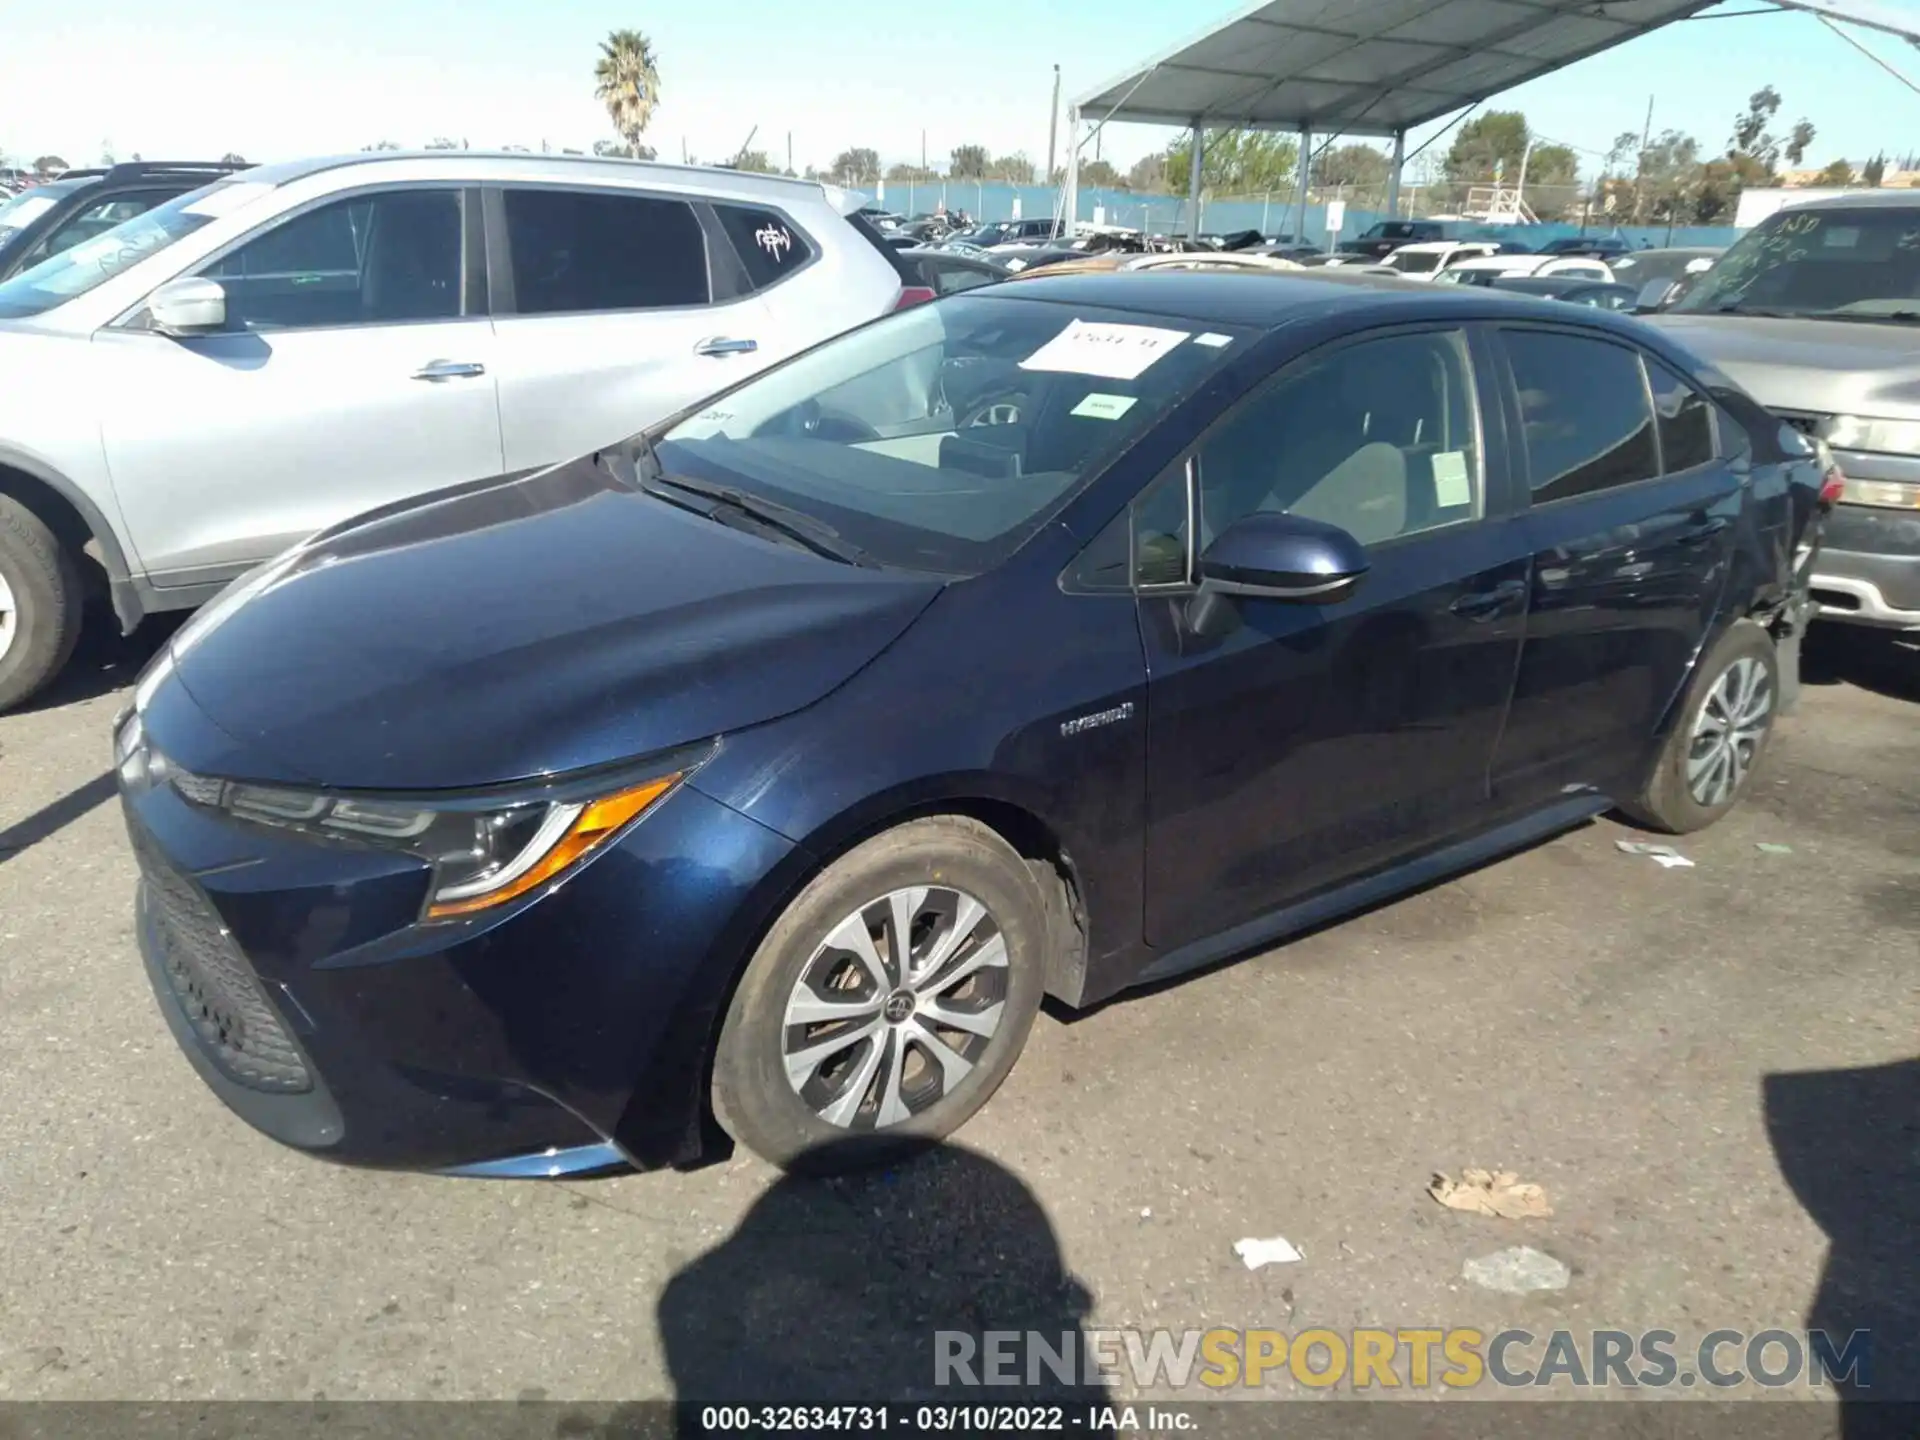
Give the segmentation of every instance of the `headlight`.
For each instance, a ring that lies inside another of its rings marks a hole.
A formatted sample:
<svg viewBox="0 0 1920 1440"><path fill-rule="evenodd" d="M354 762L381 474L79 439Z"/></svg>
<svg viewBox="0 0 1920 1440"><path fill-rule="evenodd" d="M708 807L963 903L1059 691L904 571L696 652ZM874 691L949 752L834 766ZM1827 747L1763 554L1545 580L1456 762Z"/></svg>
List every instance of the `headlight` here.
<svg viewBox="0 0 1920 1440"><path fill-rule="evenodd" d="M1838 415L1830 418L1822 428L1822 437L1837 449L1893 454L1920 455L1920 421L1858 417L1849 415Z"/></svg>
<svg viewBox="0 0 1920 1440"><path fill-rule="evenodd" d="M562 875L664 798L700 761L685 754L636 778L578 783L532 798L475 797L414 802L198 777L170 763L145 740L136 714L116 738L116 758L131 789L167 784L186 801L254 823L296 830L314 837L400 849L431 864L434 877L424 916L428 919L454 918L502 905Z"/></svg>

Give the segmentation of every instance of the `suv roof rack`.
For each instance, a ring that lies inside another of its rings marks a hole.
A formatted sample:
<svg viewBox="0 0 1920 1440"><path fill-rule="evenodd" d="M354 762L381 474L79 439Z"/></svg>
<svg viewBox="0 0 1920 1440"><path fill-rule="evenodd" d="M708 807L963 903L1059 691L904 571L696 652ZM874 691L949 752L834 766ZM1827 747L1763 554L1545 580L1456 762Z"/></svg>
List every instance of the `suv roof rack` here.
<svg viewBox="0 0 1920 1440"><path fill-rule="evenodd" d="M104 174L107 179L115 181L171 174L193 174L224 175L252 167L248 162L204 161L137 161L116 164L104 171L87 172Z"/></svg>

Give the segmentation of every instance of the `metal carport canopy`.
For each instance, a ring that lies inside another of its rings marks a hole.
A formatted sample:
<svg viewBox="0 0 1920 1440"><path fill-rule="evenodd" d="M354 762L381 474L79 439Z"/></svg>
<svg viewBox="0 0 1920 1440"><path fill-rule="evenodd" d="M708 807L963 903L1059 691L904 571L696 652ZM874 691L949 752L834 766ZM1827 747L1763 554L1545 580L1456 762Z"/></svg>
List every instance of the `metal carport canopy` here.
<svg viewBox="0 0 1920 1440"><path fill-rule="evenodd" d="M1074 101L1080 118L1222 128L1302 129L1358 135L1394 135L1708 8L1713 0L1266 0Z"/></svg>

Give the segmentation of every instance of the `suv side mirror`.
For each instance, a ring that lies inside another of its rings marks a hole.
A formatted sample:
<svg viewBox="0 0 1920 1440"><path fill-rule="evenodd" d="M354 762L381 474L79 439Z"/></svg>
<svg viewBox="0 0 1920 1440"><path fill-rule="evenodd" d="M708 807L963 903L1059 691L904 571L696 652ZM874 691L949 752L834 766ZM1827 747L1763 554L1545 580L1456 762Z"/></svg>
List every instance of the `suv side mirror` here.
<svg viewBox="0 0 1920 1440"><path fill-rule="evenodd" d="M1334 525L1286 513L1257 512L1232 523L1213 541L1199 561L1198 570L1203 587L1219 593L1325 604L1347 599L1370 567L1364 547L1354 536Z"/></svg>
<svg viewBox="0 0 1920 1440"><path fill-rule="evenodd" d="M227 323L226 297L224 289L219 282L199 277L184 277L164 283L150 294L147 306L153 329L168 336L183 337L224 330Z"/></svg>

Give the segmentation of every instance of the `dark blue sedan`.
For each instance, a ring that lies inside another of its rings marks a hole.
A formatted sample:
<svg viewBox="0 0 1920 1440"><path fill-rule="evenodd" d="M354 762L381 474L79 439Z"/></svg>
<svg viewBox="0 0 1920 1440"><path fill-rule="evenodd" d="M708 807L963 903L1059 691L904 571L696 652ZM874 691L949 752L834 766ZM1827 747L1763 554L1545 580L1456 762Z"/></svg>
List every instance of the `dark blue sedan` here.
<svg viewBox="0 0 1920 1440"><path fill-rule="evenodd" d="M139 868L138 938L161 1010L200 1075L240 1116L285 1142L340 1161L502 1177L689 1163L734 1139L788 1167L861 1165L946 1135L984 1104L1015 1063L1043 995L1077 1006L1230 957L1547 836L1612 807L1675 833L1715 821L1749 786L1788 679L1775 646L1798 626L1823 477L1814 449L1659 334L1619 316L1498 295L1315 275L1115 274L1025 280L892 315L758 376L659 429L561 467L442 492L326 531L234 586L156 657L114 739Z"/></svg>

